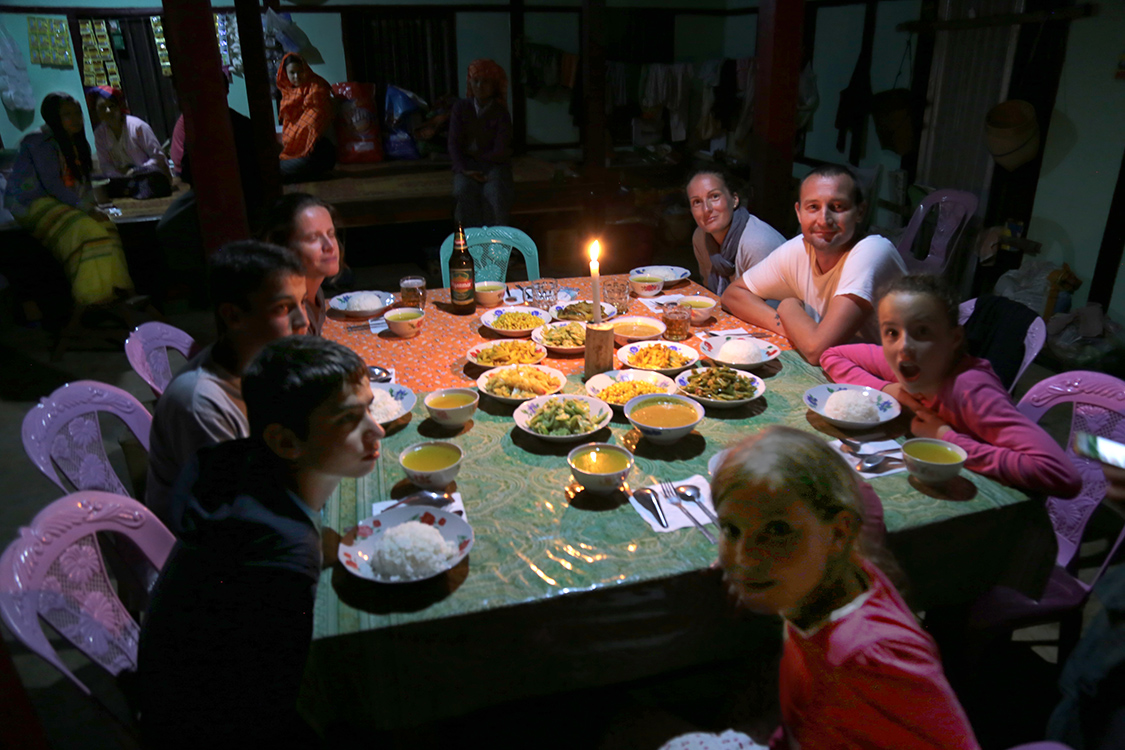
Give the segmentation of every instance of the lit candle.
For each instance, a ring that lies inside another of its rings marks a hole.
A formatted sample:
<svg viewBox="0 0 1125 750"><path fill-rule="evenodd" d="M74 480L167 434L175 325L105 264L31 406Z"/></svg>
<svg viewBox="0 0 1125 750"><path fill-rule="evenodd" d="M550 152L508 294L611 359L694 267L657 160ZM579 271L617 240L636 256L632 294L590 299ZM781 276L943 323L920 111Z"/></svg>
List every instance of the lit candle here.
<svg viewBox="0 0 1125 750"><path fill-rule="evenodd" d="M593 324L600 324L602 315L600 294L599 265L598 259L600 252L600 245L597 239L590 244L589 250L593 295Z"/></svg>

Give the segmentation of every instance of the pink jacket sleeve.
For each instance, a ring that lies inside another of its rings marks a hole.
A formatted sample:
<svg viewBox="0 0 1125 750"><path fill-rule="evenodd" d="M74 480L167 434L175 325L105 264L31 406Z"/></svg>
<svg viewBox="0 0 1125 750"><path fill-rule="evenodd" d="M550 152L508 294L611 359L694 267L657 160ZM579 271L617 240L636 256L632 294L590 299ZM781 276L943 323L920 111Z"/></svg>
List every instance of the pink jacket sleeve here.
<svg viewBox="0 0 1125 750"><path fill-rule="evenodd" d="M881 346L871 344L848 344L830 348L821 356L820 365L827 376L837 383L860 385L880 390L895 380L894 376L886 362Z"/></svg>

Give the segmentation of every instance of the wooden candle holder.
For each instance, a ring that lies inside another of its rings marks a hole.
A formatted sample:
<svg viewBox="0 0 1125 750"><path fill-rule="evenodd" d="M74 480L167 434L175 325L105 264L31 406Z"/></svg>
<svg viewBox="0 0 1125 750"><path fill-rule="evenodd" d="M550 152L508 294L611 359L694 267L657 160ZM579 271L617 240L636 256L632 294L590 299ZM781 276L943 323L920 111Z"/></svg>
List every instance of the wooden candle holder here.
<svg viewBox="0 0 1125 750"><path fill-rule="evenodd" d="M597 374L614 369L614 346L613 325L609 323L595 324L589 323L586 327L585 358L585 380Z"/></svg>

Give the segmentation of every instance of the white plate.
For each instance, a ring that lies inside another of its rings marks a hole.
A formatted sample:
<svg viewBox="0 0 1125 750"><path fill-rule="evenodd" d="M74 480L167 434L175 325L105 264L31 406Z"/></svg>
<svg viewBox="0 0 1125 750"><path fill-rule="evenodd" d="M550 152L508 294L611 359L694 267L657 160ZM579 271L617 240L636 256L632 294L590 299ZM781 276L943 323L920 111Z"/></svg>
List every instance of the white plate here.
<svg viewBox="0 0 1125 750"><path fill-rule="evenodd" d="M670 378L655 371L630 369L613 370L598 374L590 378L585 386L587 392L590 396L601 399L599 394L608 387L618 382L642 380L663 387L666 393L675 393L677 389L675 382ZM624 406L624 402L619 404L607 402L613 408L621 410Z"/></svg>
<svg viewBox="0 0 1125 750"><path fill-rule="evenodd" d="M755 368L775 359L780 355L781 351L779 347L765 340L750 336L740 335L721 335L717 336L705 336L700 346L702 355L717 363L726 365L733 368L745 370ZM759 346L763 354L763 358L759 363L747 364L736 363L720 359L718 354L725 342L736 339L748 340Z"/></svg>
<svg viewBox="0 0 1125 750"><path fill-rule="evenodd" d="M364 292L379 295L382 304L378 308L367 310L347 310L347 303L349 298L362 292L350 292L337 295L328 300L329 308L351 318L370 318L379 316L394 302L394 296L386 292L373 290Z"/></svg>
<svg viewBox="0 0 1125 750"><path fill-rule="evenodd" d="M370 383L371 390L381 390L387 392L397 401L401 404L402 410L395 417L379 422L382 424L387 424L401 417L412 410L416 403L416 396L411 389L404 386L392 383Z"/></svg>
<svg viewBox="0 0 1125 750"><path fill-rule="evenodd" d="M807 407L821 416L830 423L836 426L849 429L855 429L872 427L892 420L900 414L901 406L896 399L882 392L865 386L844 384L822 384L809 389L805 392L803 399ZM878 416L877 420L866 422L856 422L837 419L828 416L823 412L824 405L830 395L840 390L852 390L865 393L875 401Z"/></svg>
<svg viewBox="0 0 1125 750"><path fill-rule="evenodd" d="M574 300L566 302L560 302L553 305L548 309L555 320L569 320L560 317L561 313L567 306L581 302L586 302L592 305L592 300ZM608 302L601 302L603 321L608 320L616 314L616 307ZM589 321L577 321L580 322L591 322Z"/></svg>
<svg viewBox="0 0 1125 750"><path fill-rule="evenodd" d="M479 358L481 353L488 349L511 342L493 341L489 341L474 346L469 349L466 354L467 358L472 362L482 367L489 367L493 368L501 365L482 363ZM535 360L524 364L534 364L542 361L547 355L547 351L545 347L537 343L531 342L519 342L529 344L535 351Z"/></svg>
<svg viewBox="0 0 1125 750"><path fill-rule="evenodd" d="M723 449L711 457L708 461L708 470L711 477L714 477L719 466L729 452L730 449Z"/></svg>
<svg viewBox="0 0 1125 750"><path fill-rule="evenodd" d="M682 267L665 265L654 265L635 268L629 272L629 276L653 276L661 278L665 281L665 284L673 284L686 279L690 278L690 271Z"/></svg>
<svg viewBox="0 0 1125 750"><path fill-rule="evenodd" d="M474 542L474 534L470 525L461 517L440 509L424 506L403 506L387 510L374 517L365 519L357 525L355 541L350 545L341 542L338 548L338 558L347 571L360 578L382 583L407 583L431 578L455 567L469 554ZM459 551L441 571L409 579L393 578L382 575L372 569L371 562L375 545L387 530L409 521L417 521L431 525L441 533L443 539L456 545Z"/></svg>
<svg viewBox="0 0 1125 750"><path fill-rule="evenodd" d="M765 383L758 377L752 374L735 371L739 378L749 381L753 384L753 395L748 398L729 400L714 399L694 394L686 390L690 376L694 373L702 373L713 368L707 366L681 372L675 379L675 383L678 387L681 394L689 397L708 407L719 408L733 408L747 403L763 395L766 389Z"/></svg>
<svg viewBox="0 0 1125 750"><path fill-rule="evenodd" d="M531 336L532 340L541 345L551 352L559 354L575 354L584 352L585 345L569 347L553 345L546 342L543 335L548 328L558 328L566 326L573 322L584 326L584 324L578 321L557 321L540 327L533 330Z"/></svg>
<svg viewBox="0 0 1125 750"><path fill-rule="evenodd" d="M575 441L589 436L608 425L612 417L612 410L606 402L590 396L570 394L558 394L547 396L542 396L523 403L513 412L513 417L517 425L529 434L546 441L553 442L562 442ZM552 399L560 399L566 401L577 401L586 403L591 417L596 423L594 429L578 434L553 436L541 434L534 431L528 424L536 412Z"/></svg>
<svg viewBox="0 0 1125 750"><path fill-rule="evenodd" d="M483 325L501 336L512 338L527 337L534 328L510 330L495 328L493 324L500 315L510 312L515 313L524 313L533 315L542 321L541 325L552 322L550 314L540 309L526 306L507 306L492 309L482 315L480 320Z"/></svg>
<svg viewBox="0 0 1125 750"><path fill-rule="evenodd" d="M617 351L617 359L627 368L647 370L653 370L669 376L673 376L684 370L693 366L699 361L699 354L695 349L680 343L665 341L640 341L623 346ZM682 366L667 368L644 368L630 363L629 358L644 349L653 346L665 346L688 358L687 362Z"/></svg>
<svg viewBox="0 0 1125 750"><path fill-rule="evenodd" d="M529 367L545 373L553 378L556 383L555 389L544 395L549 395L560 392L566 383L566 376L557 369L542 365L506 365L486 371L477 380L477 385L480 392L504 403L519 404L537 397L533 395L522 397L501 396L487 390L487 385L489 378L504 370L520 367Z"/></svg>

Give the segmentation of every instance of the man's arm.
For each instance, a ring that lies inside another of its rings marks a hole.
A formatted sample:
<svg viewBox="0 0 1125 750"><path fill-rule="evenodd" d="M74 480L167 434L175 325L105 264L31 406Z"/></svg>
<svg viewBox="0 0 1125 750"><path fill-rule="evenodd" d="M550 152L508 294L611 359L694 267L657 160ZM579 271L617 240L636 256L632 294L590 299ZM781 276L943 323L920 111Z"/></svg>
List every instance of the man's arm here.
<svg viewBox="0 0 1125 750"><path fill-rule="evenodd" d="M778 312L769 306L762 298L750 291L742 278L738 278L724 290L721 300L723 309L744 321L788 337L789 335Z"/></svg>
<svg viewBox="0 0 1125 750"><path fill-rule="evenodd" d="M850 342L872 310L870 303L856 295L837 295L832 298L819 324L810 317L801 302L794 298L783 300L778 308L777 313L791 343L809 362L817 364L826 350L837 345Z"/></svg>

